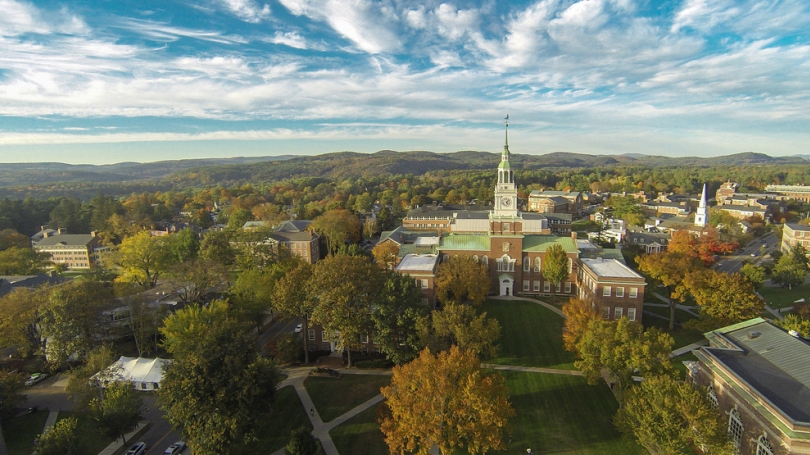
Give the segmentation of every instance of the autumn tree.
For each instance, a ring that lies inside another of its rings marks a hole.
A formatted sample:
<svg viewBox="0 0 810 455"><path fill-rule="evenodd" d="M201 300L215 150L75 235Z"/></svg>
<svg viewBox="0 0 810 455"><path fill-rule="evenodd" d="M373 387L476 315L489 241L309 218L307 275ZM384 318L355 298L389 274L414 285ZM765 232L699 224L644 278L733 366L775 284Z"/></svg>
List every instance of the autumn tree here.
<svg viewBox="0 0 810 455"><path fill-rule="evenodd" d="M190 261L197 257L200 247L200 241L196 232L191 229L183 229L176 233L163 238L164 245L170 257L169 260L172 263L176 263Z"/></svg>
<svg viewBox="0 0 810 455"><path fill-rule="evenodd" d="M425 345L421 343L417 328L417 322L429 313L429 307L422 302L422 295L411 277L387 270L383 275L383 283L371 314L371 320L373 324L375 336L374 341L389 360L398 365L412 360Z"/></svg>
<svg viewBox="0 0 810 455"><path fill-rule="evenodd" d="M89 404L89 413L103 433L108 437L119 438L125 443L125 434L135 429L141 420L146 409L140 396L129 381L115 381L106 385L101 396L92 400Z"/></svg>
<svg viewBox="0 0 810 455"><path fill-rule="evenodd" d="M0 251L4 251L13 247L26 249L30 249L31 243L31 239L28 237L19 233L13 229L4 229L0 231Z"/></svg>
<svg viewBox="0 0 810 455"><path fill-rule="evenodd" d="M172 256L167 247L166 237L154 237L147 231L141 231L133 236L126 238L121 244L116 251L109 254L107 261L120 269L120 275L115 281L134 284L145 290L153 288L162 274L167 271L172 264Z"/></svg>
<svg viewBox="0 0 810 455"><path fill-rule="evenodd" d="M786 314L784 319L775 321L776 324L788 331L793 330L799 333L803 338L810 338L810 319L797 314Z"/></svg>
<svg viewBox="0 0 810 455"><path fill-rule="evenodd" d="M553 296L556 287L568 277L570 272L569 259L564 249L561 245L555 243L548 248L542 262L542 274L545 280L550 282Z"/></svg>
<svg viewBox="0 0 810 455"><path fill-rule="evenodd" d="M651 374L670 374L673 370L669 356L674 342L671 336L653 327L646 330L642 325L632 322L623 317L617 321L607 321L600 319L592 319L583 335L576 346L580 360L575 362L576 368L580 369L590 384L594 384L600 380L603 368L607 370L616 386L614 390L620 395L632 382L632 375L645 376Z"/></svg>
<svg viewBox="0 0 810 455"><path fill-rule="evenodd" d="M103 311L111 309L113 302L112 290L107 284L88 280L75 280L53 288L50 292L48 300L40 314L41 335L46 339L45 352L50 362L59 365L74 353L78 353L80 357L99 342L100 335L109 319L109 315L104 316Z"/></svg>
<svg viewBox="0 0 810 455"><path fill-rule="evenodd" d="M86 453L86 449L82 446L81 441L77 432L78 420L74 417L68 417L59 420L50 428L46 430L37 438L38 442L36 452L39 455L81 455Z"/></svg>
<svg viewBox="0 0 810 455"><path fill-rule="evenodd" d="M643 211L637 200L630 195L625 196L614 196L608 199L605 203L606 207L613 207L613 216L623 220L630 225L643 226L645 220Z"/></svg>
<svg viewBox="0 0 810 455"><path fill-rule="evenodd" d="M45 269L50 263L50 253L38 252L28 247L24 248L12 246L4 250L0 251L0 276L5 275L35 275L43 273Z"/></svg>
<svg viewBox="0 0 810 455"><path fill-rule="evenodd" d="M372 254L376 261L377 265L383 268L392 269L395 267L397 262L400 248L397 244L391 241L385 241L387 242L378 243L372 250Z"/></svg>
<svg viewBox="0 0 810 455"><path fill-rule="evenodd" d="M308 283L312 276L313 269L309 263L300 262L297 266L278 279L274 286L270 297L273 308L281 314L287 316L299 317L303 319L302 330L305 363L309 363L307 342L310 319L310 315L318 302L310 295Z"/></svg>
<svg viewBox="0 0 810 455"><path fill-rule="evenodd" d="M26 402L26 397L23 393L25 378L21 373L5 371L0 371L0 419L4 422L16 415L19 409Z"/></svg>
<svg viewBox="0 0 810 455"><path fill-rule="evenodd" d="M563 332L563 345L566 351L577 353L576 347L586 331L591 320L596 319L600 317L596 310L590 303L580 299L572 298L562 307L562 311L565 317Z"/></svg>
<svg viewBox="0 0 810 455"><path fill-rule="evenodd" d="M191 258L176 263L167 270L167 280L180 298L184 304L195 303L201 303L205 297L221 285L226 285L229 278L228 270L222 265L216 262L205 259Z"/></svg>
<svg viewBox="0 0 810 455"><path fill-rule="evenodd" d="M492 450L505 450L504 433L510 431L508 420L516 414L508 400L503 378L499 374L482 371L477 356L472 352L453 347L449 351L441 352L434 356L428 348L422 351L419 357L408 364L394 367L391 385L382 389L390 414L381 420L380 426L391 453L427 455L435 444L444 455L454 453L458 448L470 454L482 454Z"/></svg>
<svg viewBox="0 0 810 455"><path fill-rule="evenodd" d="M668 292L670 312L669 331L674 330L675 320L675 311L678 302L684 302L687 292L683 281L688 272L700 269L701 265L696 259L688 255L667 251L655 254L638 256L636 260L640 271L652 279L664 285Z"/></svg>
<svg viewBox="0 0 810 455"><path fill-rule="evenodd" d="M667 251L671 253L685 255L693 258L702 261L705 267L709 267L716 262L715 256L721 254L728 254L739 248L738 242L725 242L720 240L716 229L712 227L708 227L698 236L694 235L688 231L684 230L679 230L672 233L671 239L667 246Z"/></svg>
<svg viewBox="0 0 810 455"><path fill-rule="evenodd" d="M487 317L487 313L476 314L476 309L472 306L451 302L442 309L420 319L417 326L417 330L422 341L422 345L430 347L434 351L445 351L456 345L463 350L472 352L482 358L490 358L495 356L499 350L498 341L500 337L501 329L497 320Z"/></svg>
<svg viewBox="0 0 810 455"><path fill-rule="evenodd" d="M200 244L199 256L204 259L213 261L227 267L233 265L235 261L235 252L230 243L230 233L225 231L209 231L203 238Z"/></svg>
<svg viewBox="0 0 810 455"><path fill-rule="evenodd" d="M0 348L17 347L26 358L42 348L42 338L39 321L40 312L47 301L49 291L45 288L40 289L18 288L0 298Z"/></svg>
<svg viewBox="0 0 810 455"><path fill-rule="evenodd" d="M327 332L335 334L339 339L340 344L346 348L348 353L348 364L351 368L351 348L357 346L361 335L371 331L371 314L378 295L382 282L380 269L372 264L368 257L336 255L317 262L314 266L312 276L307 283L307 295L316 302L311 313L312 320L322 325Z"/></svg>
<svg viewBox="0 0 810 455"><path fill-rule="evenodd" d="M757 289L764 284L767 277L767 273L765 268L761 266L753 265L755 264L744 264L740 270L740 274L746 279Z"/></svg>
<svg viewBox="0 0 810 455"><path fill-rule="evenodd" d="M123 299L124 307L116 310L126 312L125 324L136 345L139 356L143 356L157 350L158 329L169 310L164 304L156 305L151 298L138 294Z"/></svg>
<svg viewBox="0 0 810 455"><path fill-rule="evenodd" d="M764 301L757 295L753 285L741 275L736 273L728 274L705 269L686 274L684 285L700 307L700 319L691 323L701 330L707 331L753 318L758 317L764 309Z"/></svg>
<svg viewBox="0 0 810 455"><path fill-rule="evenodd" d="M328 254L331 255L336 251L339 246L348 242L352 243L356 243L360 240L361 224L357 217L350 212L342 209L336 209L325 212L315 219L310 227L326 240Z"/></svg>
<svg viewBox="0 0 810 455"><path fill-rule="evenodd" d="M89 406L90 402L100 397L101 389L101 383L113 380L118 370L112 366L119 356L110 346L105 344L87 353L83 363L71 368L66 390L70 399L77 410L84 410Z"/></svg>
<svg viewBox="0 0 810 455"><path fill-rule="evenodd" d="M254 438L257 423L271 411L279 372L270 360L260 357L255 348L256 336L250 324L241 321L232 314L226 301L214 301L208 306L189 306L169 316L161 330L164 346L174 360L165 367L164 378L158 393L158 404L166 413L167 418L174 428L185 436L191 449L195 454L206 455L239 453L238 443Z"/></svg>
<svg viewBox="0 0 810 455"><path fill-rule="evenodd" d="M632 437L650 453L665 455L687 455L695 453L717 455L731 455L737 452L728 440L727 422L720 412L712 406L703 390L669 376L648 376L641 384L628 390L625 396L625 400L614 419L616 426L625 434Z"/></svg>
<svg viewBox="0 0 810 455"><path fill-rule="evenodd" d="M477 305L482 303L489 292L490 286L489 273L486 266L477 262L468 256L461 256L453 255L439 265L437 269L435 281L436 296L441 302L446 303L452 302L463 303L468 300Z"/></svg>
<svg viewBox="0 0 810 455"><path fill-rule="evenodd" d="M800 245L798 245L790 251L779 258L771 273L771 278L774 283L789 287L790 289L803 283L808 273L808 261L804 248Z"/></svg>

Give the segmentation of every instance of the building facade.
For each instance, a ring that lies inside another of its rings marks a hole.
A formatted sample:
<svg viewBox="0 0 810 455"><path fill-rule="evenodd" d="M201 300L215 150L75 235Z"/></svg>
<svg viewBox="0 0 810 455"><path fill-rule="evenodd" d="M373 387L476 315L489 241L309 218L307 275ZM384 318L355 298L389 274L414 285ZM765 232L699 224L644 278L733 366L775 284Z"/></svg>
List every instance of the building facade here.
<svg viewBox="0 0 810 455"><path fill-rule="evenodd" d="M728 423L729 436L741 455L789 455L810 454L810 344L805 340L790 334L761 318L751 320L705 333L710 345L693 351L698 360L687 364L689 378L693 384L702 388L715 406L723 412Z"/></svg>
<svg viewBox="0 0 810 455"><path fill-rule="evenodd" d="M605 320L617 320L626 316L630 321L640 322L643 308L643 301L646 283L644 278L625 265L614 259L590 258L581 258L578 279L579 286L578 297L583 300L590 302Z"/></svg>
<svg viewBox="0 0 810 455"><path fill-rule="evenodd" d="M98 260L100 255L110 250L109 247L102 246L95 232L88 234L65 234L51 235L47 232L33 247L36 251L50 254L50 260L55 263L62 264L66 264L69 269L87 269L93 266Z"/></svg>
<svg viewBox="0 0 810 455"><path fill-rule="evenodd" d="M797 245L800 245L809 251L810 251L810 226L796 223L785 223L783 226L783 233L781 241L781 251L784 253L789 253L791 249Z"/></svg>

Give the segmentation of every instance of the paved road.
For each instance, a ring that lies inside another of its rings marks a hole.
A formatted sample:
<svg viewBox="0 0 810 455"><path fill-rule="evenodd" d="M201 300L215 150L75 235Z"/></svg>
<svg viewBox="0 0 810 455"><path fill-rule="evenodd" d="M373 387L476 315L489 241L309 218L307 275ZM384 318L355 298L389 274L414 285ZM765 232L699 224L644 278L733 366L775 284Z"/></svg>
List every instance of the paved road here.
<svg viewBox="0 0 810 455"><path fill-rule="evenodd" d="M765 246L767 253L779 247L779 241L773 233L769 233L757 239L754 240L744 247L742 252L738 252L728 256L722 257L713 267L715 270L728 273L732 273L739 272L743 265L743 260L752 260L756 263L762 259L761 247ZM755 254L754 258L750 254Z"/></svg>

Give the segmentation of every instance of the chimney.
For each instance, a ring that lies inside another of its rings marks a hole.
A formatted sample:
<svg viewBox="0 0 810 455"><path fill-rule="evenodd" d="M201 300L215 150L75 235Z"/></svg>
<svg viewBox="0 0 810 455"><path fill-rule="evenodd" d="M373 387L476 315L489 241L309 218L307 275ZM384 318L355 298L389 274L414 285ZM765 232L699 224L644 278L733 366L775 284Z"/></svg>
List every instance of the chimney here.
<svg viewBox="0 0 810 455"><path fill-rule="evenodd" d="M44 231L45 230L45 226L40 226L40 231Z"/></svg>
<svg viewBox="0 0 810 455"><path fill-rule="evenodd" d="M48 238L50 235L50 233L46 231L47 232L43 232L43 238Z"/></svg>
<svg viewBox="0 0 810 455"><path fill-rule="evenodd" d="M63 228L58 228L57 230L57 234L59 235L63 234Z"/></svg>
<svg viewBox="0 0 810 455"><path fill-rule="evenodd" d="M577 241L577 232L575 231L571 231L571 236L572 240Z"/></svg>
<svg viewBox="0 0 810 455"><path fill-rule="evenodd" d="M92 237L96 237L97 236L97 232L95 231L91 231L90 234Z"/></svg>

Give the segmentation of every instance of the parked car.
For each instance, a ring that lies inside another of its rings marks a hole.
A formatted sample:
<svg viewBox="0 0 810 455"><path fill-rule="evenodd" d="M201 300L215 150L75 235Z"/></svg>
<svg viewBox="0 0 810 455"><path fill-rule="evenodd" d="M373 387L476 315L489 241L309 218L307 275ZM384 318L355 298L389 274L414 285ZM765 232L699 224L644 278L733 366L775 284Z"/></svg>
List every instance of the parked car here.
<svg viewBox="0 0 810 455"><path fill-rule="evenodd" d="M295 327L294 332L295 333L301 333L302 331L302 324L299 324Z"/></svg>
<svg viewBox="0 0 810 455"><path fill-rule="evenodd" d="M125 455L144 455L146 450L146 443L144 442L139 442L134 445L127 451Z"/></svg>
<svg viewBox="0 0 810 455"><path fill-rule="evenodd" d="M34 373L29 376L29 377L25 382L26 387L27 386L31 386L38 383L42 381L48 377L48 374L44 373Z"/></svg>
<svg viewBox="0 0 810 455"><path fill-rule="evenodd" d="M185 447L185 442L181 441L177 442L176 442L167 448L163 453L165 455L178 455L182 452Z"/></svg>

